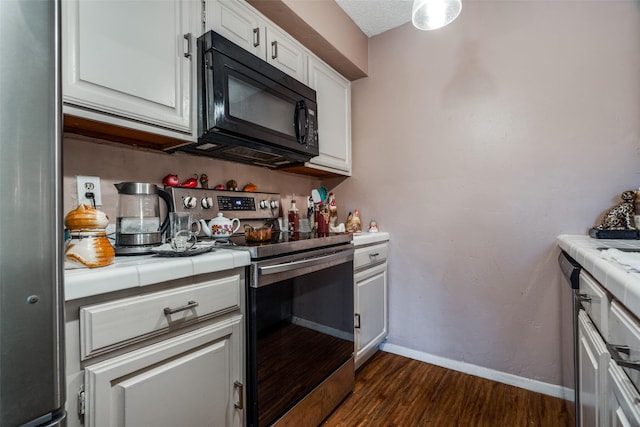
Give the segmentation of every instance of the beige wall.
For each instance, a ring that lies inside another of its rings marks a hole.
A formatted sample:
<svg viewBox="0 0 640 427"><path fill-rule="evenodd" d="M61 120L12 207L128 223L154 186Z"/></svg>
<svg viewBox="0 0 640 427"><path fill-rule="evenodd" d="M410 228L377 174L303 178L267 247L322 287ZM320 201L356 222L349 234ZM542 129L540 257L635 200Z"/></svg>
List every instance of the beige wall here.
<svg viewBox="0 0 640 427"><path fill-rule="evenodd" d="M76 175L100 176L101 180L101 187L103 198L102 210L109 216L111 224L115 224L117 195L114 183L129 181L149 182L162 186L162 178L170 173L177 174L181 182L196 174L208 174L210 188L218 184L224 184L233 178L241 187L250 182L258 185L258 191L271 192L279 192L286 200L285 210L289 207L290 196L296 194L297 206L306 206L303 195L310 194L311 189L318 187L319 181L313 178L220 160L194 156L182 153L168 154L152 151L145 151L107 143L67 134L64 139L63 184L63 204L65 214L77 206Z"/></svg>
<svg viewBox="0 0 640 427"><path fill-rule="evenodd" d="M461 16L450 26L434 32L420 32L408 24L369 40L369 77L353 83L353 177L333 186L339 198L360 209L365 222L375 216L382 230L391 232L389 342L410 349L554 384L560 384L560 286L566 286L558 272L555 236L561 233L585 234L604 211L618 201L621 191L640 187L640 4L636 1L485 1L465 2Z"/></svg>

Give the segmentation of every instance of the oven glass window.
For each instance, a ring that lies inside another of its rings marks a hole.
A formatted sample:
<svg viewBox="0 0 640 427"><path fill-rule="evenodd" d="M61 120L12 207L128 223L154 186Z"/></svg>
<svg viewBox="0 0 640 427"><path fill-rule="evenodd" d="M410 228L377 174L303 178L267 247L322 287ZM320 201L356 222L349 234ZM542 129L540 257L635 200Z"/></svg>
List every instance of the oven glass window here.
<svg viewBox="0 0 640 427"><path fill-rule="evenodd" d="M284 413L350 358L354 352L353 262L347 262L327 269L257 288L249 288L251 311L249 320L250 352L249 372L256 368L257 384L253 384L257 404L258 426L267 426Z"/></svg>

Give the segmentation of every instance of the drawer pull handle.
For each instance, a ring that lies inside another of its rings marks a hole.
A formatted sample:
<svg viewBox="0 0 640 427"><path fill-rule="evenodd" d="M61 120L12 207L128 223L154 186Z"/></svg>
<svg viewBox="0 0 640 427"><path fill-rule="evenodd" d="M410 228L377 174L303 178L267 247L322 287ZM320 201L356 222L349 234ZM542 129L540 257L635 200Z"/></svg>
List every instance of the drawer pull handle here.
<svg viewBox="0 0 640 427"><path fill-rule="evenodd" d="M169 315L174 314L178 312L188 310L196 307L200 304L199 303L195 301L189 301L186 305L179 307L173 309L169 307L164 307L163 311L165 315Z"/></svg>
<svg viewBox="0 0 640 427"><path fill-rule="evenodd" d="M235 381L234 383L234 387L238 389L239 400L237 404L236 402L234 405L235 408L242 410L244 406L243 397L243 385L240 381Z"/></svg>
<svg viewBox="0 0 640 427"><path fill-rule="evenodd" d="M592 301L592 299L588 294L584 293L578 293L577 292L576 297L579 303L589 303L589 305Z"/></svg>
<svg viewBox="0 0 640 427"><path fill-rule="evenodd" d="M183 36L184 38L187 42L187 52L183 54L185 58L191 58L192 54L192 48L191 33L188 33Z"/></svg>
<svg viewBox="0 0 640 427"><path fill-rule="evenodd" d="M258 27L253 29L253 33L254 39L253 45L254 47L258 47L260 44L260 30Z"/></svg>
<svg viewBox="0 0 640 427"><path fill-rule="evenodd" d="M632 368L630 369L640 370L640 361L625 360L620 354L620 352L630 356L630 347L626 345L622 345L610 344L606 343L607 348L611 354L612 359L619 365L623 367Z"/></svg>

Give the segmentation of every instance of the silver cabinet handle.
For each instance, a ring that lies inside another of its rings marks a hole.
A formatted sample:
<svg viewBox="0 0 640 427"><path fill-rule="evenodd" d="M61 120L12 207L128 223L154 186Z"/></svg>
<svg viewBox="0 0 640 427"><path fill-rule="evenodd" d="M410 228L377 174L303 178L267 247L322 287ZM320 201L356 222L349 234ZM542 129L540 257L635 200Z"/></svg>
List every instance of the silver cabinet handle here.
<svg viewBox="0 0 640 427"><path fill-rule="evenodd" d="M640 361L636 361L624 360L620 354L620 352L630 356L630 347L626 345L608 344L607 342L606 346L610 353L612 358L618 365L636 370L640 370Z"/></svg>
<svg viewBox="0 0 640 427"><path fill-rule="evenodd" d="M355 329L359 329L361 326L360 315L359 313L355 313L355 323L354 327Z"/></svg>
<svg viewBox="0 0 640 427"><path fill-rule="evenodd" d="M188 52L184 53L184 57L189 58L191 58L192 52L192 46L191 37L191 33L188 33L184 35L184 38L187 42L187 51Z"/></svg>
<svg viewBox="0 0 640 427"><path fill-rule="evenodd" d="M577 293L576 296L579 302L591 303L592 302L592 298L587 294L583 293Z"/></svg>
<svg viewBox="0 0 640 427"><path fill-rule="evenodd" d="M278 55L278 50L277 41L273 41L271 44L272 48L272 59L276 59Z"/></svg>
<svg viewBox="0 0 640 427"><path fill-rule="evenodd" d="M234 387L239 390L238 391L239 395L239 399L238 403L235 403L234 406L237 410L238 409L242 410L244 405L243 396L243 385L240 381L235 381L234 383Z"/></svg>
<svg viewBox="0 0 640 427"><path fill-rule="evenodd" d="M260 31L259 27L257 27L253 29L253 33L254 39L253 46L256 47L260 45Z"/></svg>
<svg viewBox="0 0 640 427"><path fill-rule="evenodd" d="M196 307L200 304L199 303L195 301L189 301L186 305L173 309L169 307L164 307L163 311L165 315L169 315L174 314L178 312L188 310Z"/></svg>

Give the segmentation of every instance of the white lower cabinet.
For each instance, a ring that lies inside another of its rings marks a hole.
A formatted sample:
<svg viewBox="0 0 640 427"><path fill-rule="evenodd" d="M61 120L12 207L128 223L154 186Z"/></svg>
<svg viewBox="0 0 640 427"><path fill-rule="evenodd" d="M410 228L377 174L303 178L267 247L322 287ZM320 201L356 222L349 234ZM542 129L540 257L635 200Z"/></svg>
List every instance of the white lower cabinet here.
<svg viewBox="0 0 640 427"><path fill-rule="evenodd" d="M607 382L606 373L610 358L605 344L591 321L585 312L581 310L578 319L578 326L579 372L578 370L580 388L579 392L581 425L587 427L598 427L604 425L607 412Z"/></svg>
<svg viewBox="0 0 640 427"><path fill-rule="evenodd" d="M242 406L242 387L235 379L239 378L240 364L238 337L240 333L240 317L236 317L157 344L86 368L85 372L86 426L121 426L125 427L146 426L162 427L189 426L241 426L242 417L236 409Z"/></svg>
<svg viewBox="0 0 640 427"><path fill-rule="evenodd" d="M578 427L640 426L640 395L636 387L640 378L640 366L637 362L637 355L640 348L640 322L622 306L618 300L611 298L605 289L591 276L583 271L580 275L580 287L578 297L581 307L578 316L577 346L578 366L577 372L579 389L577 393L579 422Z"/></svg>
<svg viewBox="0 0 640 427"><path fill-rule="evenodd" d="M609 415L608 416L610 427L619 427L640 426L640 395L623 371L613 360L608 367L608 385L610 390L608 404Z"/></svg>
<svg viewBox="0 0 640 427"><path fill-rule="evenodd" d="M66 303L67 400L68 427L142 427L209 426L240 427L244 425L244 268L149 285L145 290L130 289L113 294L105 294Z"/></svg>
<svg viewBox="0 0 640 427"><path fill-rule="evenodd" d="M355 365L357 369L377 351L379 346L388 335L388 320L387 297L388 288L387 273L387 260L388 243L379 244L360 248L356 246L354 257L354 285L355 339Z"/></svg>
<svg viewBox="0 0 640 427"><path fill-rule="evenodd" d="M367 353L375 351L379 343L383 341L387 334L387 321L386 298L387 276L387 268L386 264L382 264L355 275L356 297L356 367L359 367L364 360Z"/></svg>

